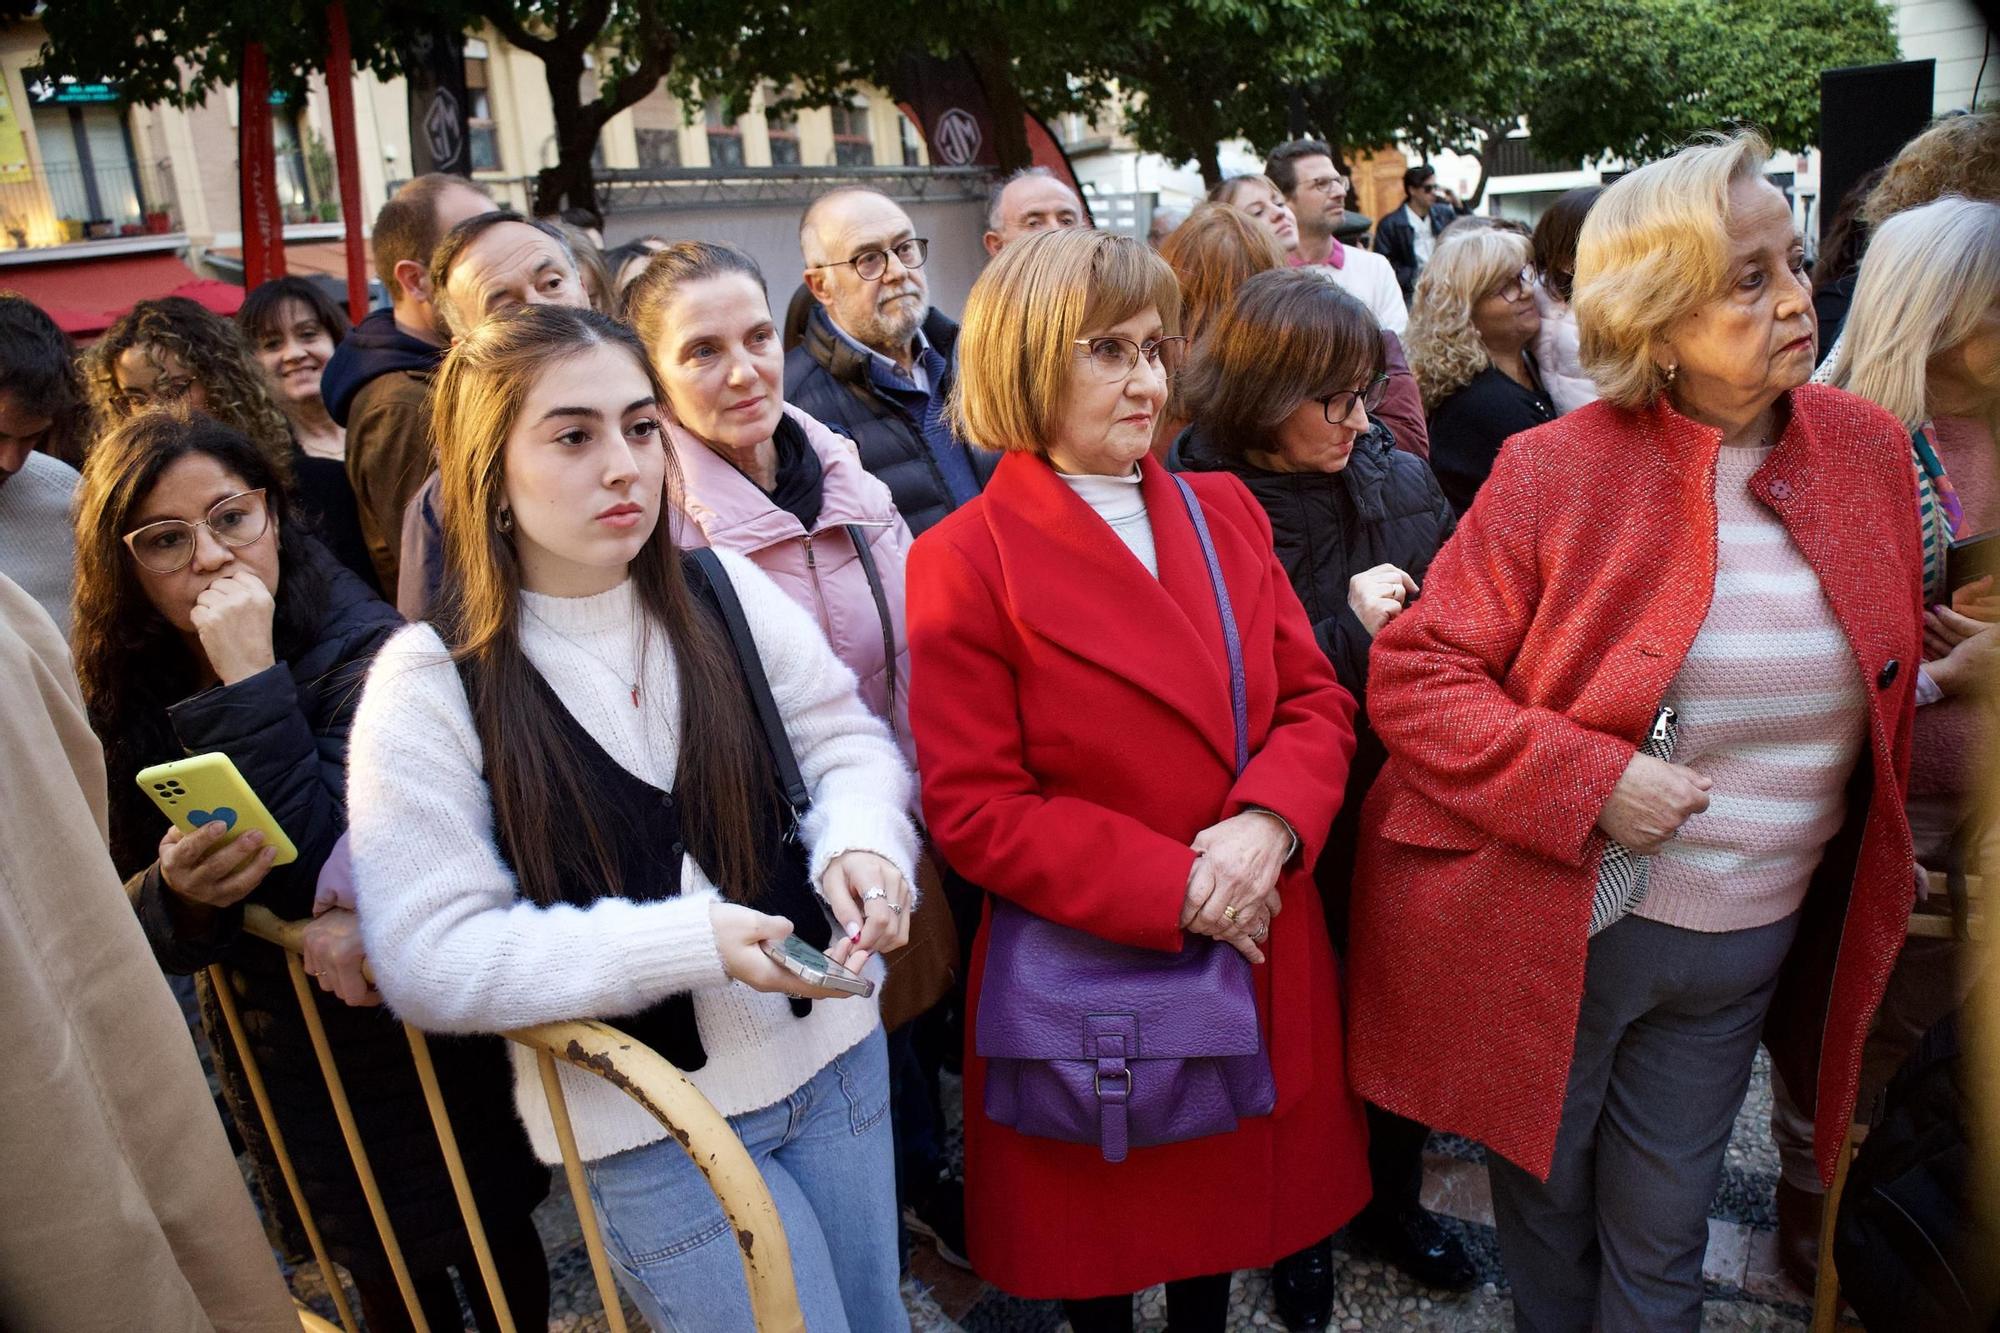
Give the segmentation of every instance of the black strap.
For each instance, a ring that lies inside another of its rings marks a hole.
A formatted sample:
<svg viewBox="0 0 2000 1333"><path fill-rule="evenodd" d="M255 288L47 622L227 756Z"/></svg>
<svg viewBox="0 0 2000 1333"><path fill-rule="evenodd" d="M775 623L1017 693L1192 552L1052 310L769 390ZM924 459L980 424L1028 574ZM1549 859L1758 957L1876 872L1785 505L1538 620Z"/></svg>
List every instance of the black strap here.
<svg viewBox="0 0 2000 1333"><path fill-rule="evenodd" d="M855 549L876 605L884 642L887 695L886 719L893 730L897 681L896 659L897 653L893 620L878 566L872 552L866 531L860 524L849 524L844 527Z"/></svg>
<svg viewBox="0 0 2000 1333"><path fill-rule="evenodd" d="M713 550L700 546L689 552L706 578L717 603L767 739L781 785L796 817L803 819L809 805L809 795L787 735L742 606L726 572Z"/></svg>

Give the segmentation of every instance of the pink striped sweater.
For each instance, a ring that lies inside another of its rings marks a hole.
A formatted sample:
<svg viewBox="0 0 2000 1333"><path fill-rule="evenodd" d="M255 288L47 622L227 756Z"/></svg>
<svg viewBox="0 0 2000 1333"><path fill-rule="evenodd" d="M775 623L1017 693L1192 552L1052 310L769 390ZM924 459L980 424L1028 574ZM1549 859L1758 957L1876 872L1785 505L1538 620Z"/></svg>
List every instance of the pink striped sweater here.
<svg viewBox="0 0 2000 1333"><path fill-rule="evenodd" d="M1680 718L1674 759L1713 780L1709 811L1692 818L1652 862L1649 888L1636 914L1686 929L1715 932L1753 928L1780 920L1799 907L1826 843L1844 819L1844 791L1865 735L1867 699L1857 662L1815 575L1778 518L1748 490L1749 480L1769 455L1769 448L1722 448L1717 463L1717 580L1711 607L1666 698Z"/></svg>

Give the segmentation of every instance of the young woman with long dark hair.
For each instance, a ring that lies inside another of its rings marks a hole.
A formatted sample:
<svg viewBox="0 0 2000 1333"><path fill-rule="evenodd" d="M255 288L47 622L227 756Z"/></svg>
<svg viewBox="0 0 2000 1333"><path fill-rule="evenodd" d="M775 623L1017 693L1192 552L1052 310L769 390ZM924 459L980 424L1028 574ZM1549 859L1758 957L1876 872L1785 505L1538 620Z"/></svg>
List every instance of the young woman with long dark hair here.
<svg viewBox="0 0 2000 1333"><path fill-rule="evenodd" d="M354 733L355 859L364 934L382 992L404 1017L437 1031L491 1031L579 1017L611 1020L679 1066L731 1123L764 1174L783 1220L809 1328L901 1329L886 1053L875 1001L807 987L760 947L794 934L879 979L878 953L907 940L914 844L908 768L810 617L745 559L720 553L811 801L795 827L711 586L685 562L662 518L671 459L663 435L665 393L632 331L590 311L536 305L499 314L458 341L434 389L446 565L433 620L399 633L373 667ZM736 1240L700 1171L654 1117L605 1081L563 1070L563 1092L621 1283L655 1327L747 1328L752 1323ZM515 1103L543 1160L559 1160L548 1103L531 1056L516 1062Z"/></svg>
<svg viewBox="0 0 2000 1333"><path fill-rule="evenodd" d="M138 414L96 444L86 464L77 502L78 571L72 649L92 725L105 746L111 850L156 955L169 973L196 974L205 1024L235 1117L258 1164L267 1202L287 1218L287 1197L206 976L211 963L228 968L250 1043L313 1216L333 1257L353 1274L371 1330L410 1326L354 1172L280 950L241 935L244 904L256 903L289 920L312 915L317 879L346 826L344 751L366 665L401 620L299 526L286 477L244 434L184 406ZM400 1024L382 1008L349 1006L322 994L317 1004L428 1320L458 1326L459 1309L448 1266L472 1276L472 1256ZM439 1042L433 1050L489 1230L507 1274L515 1319L538 1323L546 1315L547 1275L529 1213L548 1185L505 1107L505 1067L492 1043ZM254 830L224 845L220 820L184 838L147 800L134 781L140 769L189 754L225 753L297 848L297 859L281 867ZM307 953L354 953L359 931L352 912L331 911L312 921ZM469 1283L483 1328L496 1326L477 1278Z"/></svg>

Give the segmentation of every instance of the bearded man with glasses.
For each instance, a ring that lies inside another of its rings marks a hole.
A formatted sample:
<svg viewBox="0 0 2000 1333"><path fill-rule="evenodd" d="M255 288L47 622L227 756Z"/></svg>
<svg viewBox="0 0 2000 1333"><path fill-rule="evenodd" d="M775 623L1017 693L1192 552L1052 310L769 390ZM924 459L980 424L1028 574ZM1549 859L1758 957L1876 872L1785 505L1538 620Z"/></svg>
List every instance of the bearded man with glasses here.
<svg viewBox="0 0 2000 1333"><path fill-rule="evenodd" d="M805 212L800 235L805 285L815 302L799 345L788 353L785 371L786 400L856 441L864 467L886 484L912 533L917 535L980 492L998 456L965 443L953 433L945 408L955 376L956 323L930 307L925 269L929 239L917 236L908 214L878 190L848 186L819 197Z"/></svg>

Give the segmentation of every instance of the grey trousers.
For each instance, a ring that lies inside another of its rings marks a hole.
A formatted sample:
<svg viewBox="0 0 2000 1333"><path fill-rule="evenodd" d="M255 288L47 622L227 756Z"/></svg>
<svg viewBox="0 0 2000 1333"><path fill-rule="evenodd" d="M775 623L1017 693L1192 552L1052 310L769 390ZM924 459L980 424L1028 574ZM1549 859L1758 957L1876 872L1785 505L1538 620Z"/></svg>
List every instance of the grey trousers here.
<svg viewBox="0 0 2000 1333"><path fill-rule="evenodd" d="M1745 1096L1761 1026L1797 924L1796 914L1766 927L1718 934L1700 933L1630 916L1602 932L1590 944L1577 1035L1550 1177L1546 1182L1489 1152L1489 1169L1502 1263L1512 1289L1517 1328L1525 1333L1695 1333L1700 1327L1708 1210L1717 1190L1731 1128Z"/></svg>

